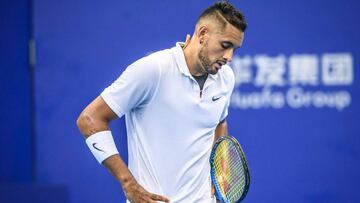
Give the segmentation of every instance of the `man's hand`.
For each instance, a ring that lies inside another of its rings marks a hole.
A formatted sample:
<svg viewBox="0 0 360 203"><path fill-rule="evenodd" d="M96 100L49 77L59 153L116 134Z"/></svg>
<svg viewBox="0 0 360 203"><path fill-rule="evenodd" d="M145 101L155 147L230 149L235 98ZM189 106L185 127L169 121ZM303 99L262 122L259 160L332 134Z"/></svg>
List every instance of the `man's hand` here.
<svg viewBox="0 0 360 203"><path fill-rule="evenodd" d="M136 180L126 165L120 157L119 155L113 155L104 161L103 164L113 175L120 183L127 198L131 203L155 203L158 201L165 202L169 202L169 200L165 197L158 195L150 193L143 188Z"/></svg>
<svg viewBox="0 0 360 203"><path fill-rule="evenodd" d="M216 193L215 188L215 187L212 181L211 186L211 198L214 198L215 196L215 191Z"/></svg>
<svg viewBox="0 0 360 203"><path fill-rule="evenodd" d="M134 179L130 181L124 186L124 191L127 198L131 203L145 203L143 202L150 203L155 203L158 201L165 202L169 202L169 199L160 195L150 193L143 188L142 186L137 183L135 179Z"/></svg>
<svg viewBox="0 0 360 203"><path fill-rule="evenodd" d="M215 193L216 193L215 187L212 181L211 188L211 198L214 199L215 198L217 203L222 203L220 201L216 199Z"/></svg>

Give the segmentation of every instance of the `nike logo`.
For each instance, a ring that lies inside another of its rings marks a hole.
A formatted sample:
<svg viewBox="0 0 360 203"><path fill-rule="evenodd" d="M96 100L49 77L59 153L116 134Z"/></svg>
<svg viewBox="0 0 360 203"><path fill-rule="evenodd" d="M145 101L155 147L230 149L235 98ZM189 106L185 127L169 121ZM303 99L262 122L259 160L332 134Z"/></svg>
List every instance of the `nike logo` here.
<svg viewBox="0 0 360 203"><path fill-rule="evenodd" d="M215 101L221 98L221 96L217 97L213 96L212 99L212 101Z"/></svg>
<svg viewBox="0 0 360 203"><path fill-rule="evenodd" d="M104 151L96 147L97 143L93 143L92 145L95 149L99 151L104 152Z"/></svg>

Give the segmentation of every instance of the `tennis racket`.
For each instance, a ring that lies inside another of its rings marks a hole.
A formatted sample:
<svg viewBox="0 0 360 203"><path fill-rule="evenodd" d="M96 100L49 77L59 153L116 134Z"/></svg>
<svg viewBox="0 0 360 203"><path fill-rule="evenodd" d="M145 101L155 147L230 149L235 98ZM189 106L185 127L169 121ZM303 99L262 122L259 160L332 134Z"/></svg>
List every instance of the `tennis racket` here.
<svg viewBox="0 0 360 203"><path fill-rule="evenodd" d="M211 172L211 176L216 192L215 191L216 198L222 202L227 203L236 203L242 201L245 197L248 191L250 182L250 176L245 155L238 141L234 137L230 136L221 136L215 143L212 150L210 157Z"/></svg>

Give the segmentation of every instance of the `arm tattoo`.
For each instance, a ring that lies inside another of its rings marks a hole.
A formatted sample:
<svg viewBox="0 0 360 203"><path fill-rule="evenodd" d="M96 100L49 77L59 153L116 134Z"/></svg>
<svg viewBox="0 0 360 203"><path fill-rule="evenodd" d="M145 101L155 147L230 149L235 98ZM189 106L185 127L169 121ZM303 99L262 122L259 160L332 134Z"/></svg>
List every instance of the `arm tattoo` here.
<svg viewBox="0 0 360 203"><path fill-rule="evenodd" d="M98 131L95 127L94 129L90 129L89 133L90 131L89 136L94 134L98 132Z"/></svg>

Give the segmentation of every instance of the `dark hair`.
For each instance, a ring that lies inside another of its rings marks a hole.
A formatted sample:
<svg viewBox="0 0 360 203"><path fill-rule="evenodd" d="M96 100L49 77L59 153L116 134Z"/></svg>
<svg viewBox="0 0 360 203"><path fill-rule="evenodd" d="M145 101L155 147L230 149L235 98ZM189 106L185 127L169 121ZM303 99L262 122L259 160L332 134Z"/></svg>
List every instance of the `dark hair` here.
<svg viewBox="0 0 360 203"><path fill-rule="evenodd" d="M220 1L218 2L217 2L213 5L209 7L199 16L198 21L198 22L202 19L206 18L211 17L215 18L221 25L221 26L225 27L227 23L229 23L235 27L243 32L245 31L247 27L247 23L243 14L227 1Z"/></svg>

